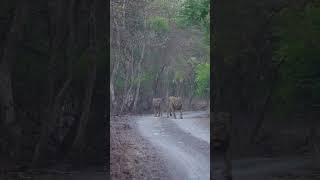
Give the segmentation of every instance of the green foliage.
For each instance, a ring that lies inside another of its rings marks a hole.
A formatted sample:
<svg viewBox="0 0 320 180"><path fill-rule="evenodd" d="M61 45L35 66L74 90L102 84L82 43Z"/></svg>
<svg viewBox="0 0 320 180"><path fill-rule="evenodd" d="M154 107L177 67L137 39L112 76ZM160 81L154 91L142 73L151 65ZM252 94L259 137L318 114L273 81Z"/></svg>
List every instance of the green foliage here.
<svg viewBox="0 0 320 180"><path fill-rule="evenodd" d="M142 84L149 82L151 82L153 79L153 73L151 71L147 71L143 73L142 72L141 81Z"/></svg>
<svg viewBox="0 0 320 180"><path fill-rule="evenodd" d="M158 16L157 16L150 18L149 21L150 28L154 31L158 33L165 33L169 32L170 29L168 20L166 18Z"/></svg>
<svg viewBox="0 0 320 180"><path fill-rule="evenodd" d="M176 71L175 74L175 78L173 78L177 81L183 81L184 79L184 73L181 71Z"/></svg>
<svg viewBox="0 0 320 180"><path fill-rule="evenodd" d="M302 106L309 107L320 102L320 93L319 89L320 85L320 63L319 59L320 55L320 8L316 7L311 4L303 10L299 11L295 9L286 9L281 12L278 18L275 34L280 37L280 41L273 57L278 61L284 61L284 62L280 70L281 79L277 89L276 96L281 98L285 102L284 104L292 110Z"/></svg>
<svg viewBox="0 0 320 180"><path fill-rule="evenodd" d="M89 63L89 58L90 58L88 53L87 52L83 52L79 59L75 62L74 73L75 76L75 80L80 81L86 77L88 71Z"/></svg>
<svg viewBox="0 0 320 180"><path fill-rule="evenodd" d="M176 16L180 7L181 7L181 1L179 0L153 0L150 4L150 5L152 8L153 9L157 9L157 14L158 14L169 19L170 20Z"/></svg>
<svg viewBox="0 0 320 180"><path fill-rule="evenodd" d="M183 4L182 5L182 9L180 12L179 18L179 23L187 26L194 25L198 25L204 27L205 27L206 30L209 30L210 16L210 1L208 0L185 0Z"/></svg>
<svg viewBox="0 0 320 180"><path fill-rule="evenodd" d="M108 67L108 63L110 63L106 60L108 59L110 54L106 52L105 47L98 49L97 54L97 68L101 69L102 70L107 68Z"/></svg>
<svg viewBox="0 0 320 180"><path fill-rule="evenodd" d="M196 70L196 94L199 96L206 96L209 94L210 90L210 64L208 63L205 63L197 65Z"/></svg>
<svg viewBox="0 0 320 180"><path fill-rule="evenodd" d="M182 5L182 7L176 20L178 27L183 28L193 27L194 26L199 27L204 34L202 40L205 47L206 45L206 49L210 49L210 1L208 0L185 0Z"/></svg>
<svg viewBox="0 0 320 180"><path fill-rule="evenodd" d="M125 80L119 77L118 76L115 80L115 85L116 89L123 89L125 84Z"/></svg>

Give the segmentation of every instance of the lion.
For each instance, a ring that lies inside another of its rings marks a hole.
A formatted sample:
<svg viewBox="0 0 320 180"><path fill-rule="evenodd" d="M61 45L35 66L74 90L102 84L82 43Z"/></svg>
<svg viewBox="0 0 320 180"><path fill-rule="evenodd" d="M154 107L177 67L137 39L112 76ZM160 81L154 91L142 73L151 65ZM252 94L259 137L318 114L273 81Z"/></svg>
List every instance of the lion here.
<svg viewBox="0 0 320 180"><path fill-rule="evenodd" d="M223 156L224 162L224 169L223 173L226 179L230 180L232 179L231 158L230 151L231 131L231 117L230 113L222 112L218 112L214 114L213 123L213 145L214 151L219 153Z"/></svg>
<svg viewBox="0 0 320 180"><path fill-rule="evenodd" d="M152 103L154 111L154 115L155 117L159 117L162 116L161 107L161 103L162 99L160 98L153 98Z"/></svg>
<svg viewBox="0 0 320 180"><path fill-rule="evenodd" d="M182 99L183 98L179 97L170 96L167 101L167 117L169 117L169 113L171 117L173 112L174 119L176 119L176 116L175 111L178 110L180 111L180 119L183 119L182 112Z"/></svg>

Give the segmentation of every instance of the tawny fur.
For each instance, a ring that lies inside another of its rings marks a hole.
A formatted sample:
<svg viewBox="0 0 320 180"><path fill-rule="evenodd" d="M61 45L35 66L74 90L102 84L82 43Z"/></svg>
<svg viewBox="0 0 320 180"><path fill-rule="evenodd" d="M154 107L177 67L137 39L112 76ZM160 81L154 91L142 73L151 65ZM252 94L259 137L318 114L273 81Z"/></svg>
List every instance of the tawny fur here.
<svg viewBox="0 0 320 180"><path fill-rule="evenodd" d="M182 114L182 99L183 98L179 97L170 96L169 98L168 96L167 105L167 117L169 117L169 113L171 117L173 112L174 119L175 118L176 120L176 116L175 111L180 111L180 118L183 119Z"/></svg>

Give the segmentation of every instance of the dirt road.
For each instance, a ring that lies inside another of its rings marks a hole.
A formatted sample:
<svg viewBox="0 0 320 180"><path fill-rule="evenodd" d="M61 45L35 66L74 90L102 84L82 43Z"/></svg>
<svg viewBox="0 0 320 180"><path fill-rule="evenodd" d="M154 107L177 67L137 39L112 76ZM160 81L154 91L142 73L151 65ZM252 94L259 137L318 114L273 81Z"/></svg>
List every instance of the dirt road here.
<svg viewBox="0 0 320 180"><path fill-rule="evenodd" d="M137 122L139 131L141 135L151 142L159 151L159 154L166 164L169 175L171 179L200 180L206 180L210 179L210 132L209 119L206 112L184 112L184 119L175 119L163 117L153 117L152 115L138 116L134 117Z"/></svg>
<svg viewBox="0 0 320 180"><path fill-rule="evenodd" d="M301 157L292 157L270 158L265 158L259 157L261 158L251 158L232 160L233 172L233 179L236 180L287 180L291 179L298 180L312 180L319 179L319 176L312 174L310 170L308 170L308 165L309 159ZM223 179L221 171L222 164L220 160L216 160L213 166L214 175L212 179L218 180Z"/></svg>
<svg viewBox="0 0 320 180"><path fill-rule="evenodd" d="M196 180L200 179L206 180L210 179L210 124L206 112L184 112L184 119L175 119L163 117L155 117L152 115L133 116L119 117L111 122L111 179L168 180L180 179L187 180ZM308 180L312 180L319 175L313 175L307 171L307 166L308 158L300 157L274 158L251 158L242 159L233 159L233 176L235 180L287 180L291 179ZM222 163L217 156L215 162L211 165L213 168L213 180L224 180L221 175Z"/></svg>

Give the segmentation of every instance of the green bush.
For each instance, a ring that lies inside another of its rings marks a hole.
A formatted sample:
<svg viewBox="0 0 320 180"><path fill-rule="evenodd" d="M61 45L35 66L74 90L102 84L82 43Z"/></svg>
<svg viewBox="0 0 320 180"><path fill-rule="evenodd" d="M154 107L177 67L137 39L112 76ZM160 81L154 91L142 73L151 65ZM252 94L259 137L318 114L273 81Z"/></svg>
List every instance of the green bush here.
<svg viewBox="0 0 320 180"><path fill-rule="evenodd" d="M168 20L167 19L163 17L156 16L149 19L149 24L151 29L156 32L159 33L165 33L169 32L170 29Z"/></svg>
<svg viewBox="0 0 320 180"><path fill-rule="evenodd" d="M320 63L319 59L320 55L320 7L308 6L304 9L299 11L295 9L284 9L279 15L276 20L277 24L275 31L275 35L279 37L280 41L274 53L274 59L277 61L284 61L280 69L280 80L277 87L276 97L281 99L286 108L290 108L292 112L304 106L304 108L311 107L315 104L319 104L320 100Z"/></svg>
<svg viewBox="0 0 320 180"><path fill-rule="evenodd" d="M196 70L196 94L199 96L205 96L209 95L210 89L210 64L208 63L205 63L197 65Z"/></svg>

